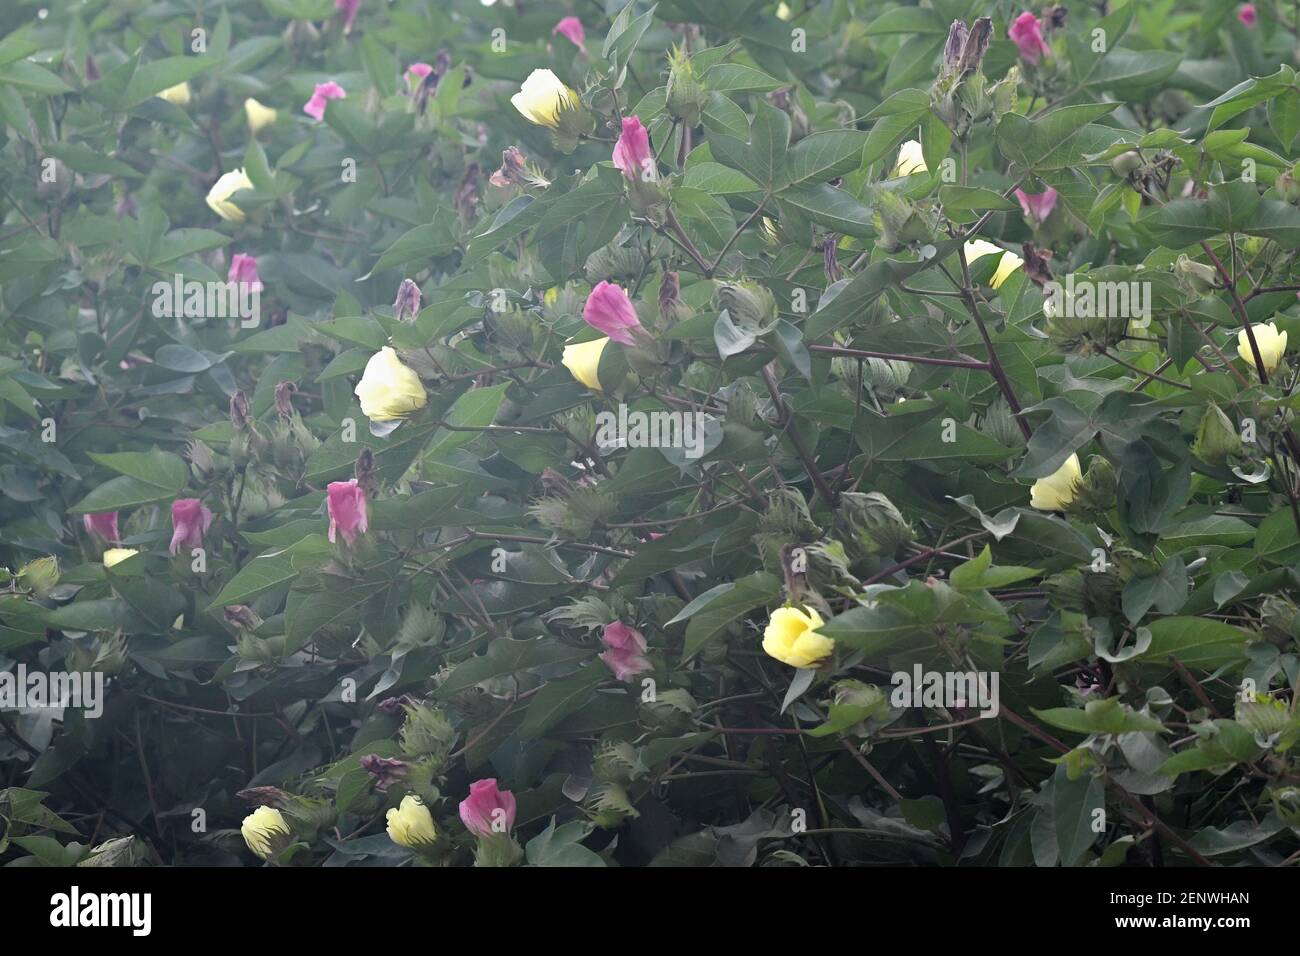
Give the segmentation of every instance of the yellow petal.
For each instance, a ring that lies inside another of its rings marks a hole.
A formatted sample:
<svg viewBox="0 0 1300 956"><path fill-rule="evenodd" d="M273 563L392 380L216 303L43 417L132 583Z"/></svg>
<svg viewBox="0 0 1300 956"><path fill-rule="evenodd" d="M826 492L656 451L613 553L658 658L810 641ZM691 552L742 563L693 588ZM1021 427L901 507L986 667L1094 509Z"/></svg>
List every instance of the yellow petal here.
<svg viewBox="0 0 1300 956"><path fill-rule="evenodd" d="M1051 475L1037 480L1031 488L1031 507L1041 510L1056 511L1062 510L1072 503L1077 494L1082 477L1081 465L1077 454L1071 454L1058 470Z"/></svg>
<svg viewBox="0 0 1300 956"><path fill-rule="evenodd" d="M185 106L191 101L191 91L188 82L183 82L172 87L165 89L155 95L178 106Z"/></svg>
<svg viewBox="0 0 1300 956"><path fill-rule="evenodd" d="M511 97L511 102L524 117L534 124L553 129L558 128L560 108L575 106L578 100L577 94L567 86L549 69L536 69L526 78L518 93Z"/></svg>
<svg viewBox="0 0 1300 956"><path fill-rule="evenodd" d="M576 380L593 390L602 391L598 375L600 360L604 349L610 340L606 338L599 338L592 341L567 345L563 351L562 362Z"/></svg>
<svg viewBox="0 0 1300 956"><path fill-rule="evenodd" d="M103 564L105 568L110 568L122 562L139 553L138 549L122 548L106 549L103 555Z"/></svg>
<svg viewBox="0 0 1300 956"><path fill-rule="evenodd" d="M996 290L1017 270L1023 265L1023 259L1014 253L1007 251L1003 253L997 269L990 281L991 287Z"/></svg>
<svg viewBox="0 0 1300 956"><path fill-rule="evenodd" d="M354 391L366 416L373 421L381 422L403 419L426 404L427 394L417 374L403 363L392 348L386 346L370 358Z"/></svg>
<svg viewBox="0 0 1300 956"><path fill-rule="evenodd" d="M255 134L265 127L275 123L279 113L274 109L265 106L255 99L250 97L244 101L244 107L250 131Z"/></svg>
<svg viewBox="0 0 1300 956"><path fill-rule="evenodd" d="M895 177L910 175L914 173L929 171L924 159L922 144L915 140L909 140L900 147L897 161L893 173Z"/></svg>

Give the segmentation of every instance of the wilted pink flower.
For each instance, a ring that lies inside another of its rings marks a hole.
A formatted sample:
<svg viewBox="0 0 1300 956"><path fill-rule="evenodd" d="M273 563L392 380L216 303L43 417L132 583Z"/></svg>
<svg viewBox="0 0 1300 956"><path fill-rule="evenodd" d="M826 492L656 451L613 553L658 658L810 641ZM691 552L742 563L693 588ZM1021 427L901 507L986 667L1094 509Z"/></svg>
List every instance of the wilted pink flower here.
<svg viewBox="0 0 1300 956"><path fill-rule="evenodd" d="M213 513L196 498L176 499L172 505L171 511L174 530L169 549L169 554L175 556L182 545L187 549L201 547L204 535L208 529L214 517Z"/></svg>
<svg viewBox="0 0 1300 956"><path fill-rule="evenodd" d="M1050 216L1056 205L1058 194L1054 188L1048 187L1045 192L1038 194L1030 194L1018 188L1014 191L1025 216L1036 225L1040 225Z"/></svg>
<svg viewBox="0 0 1300 956"><path fill-rule="evenodd" d="M553 28L552 35L560 34L566 37L576 46L585 50L585 30L580 20L574 16L568 16L561 19Z"/></svg>
<svg viewBox="0 0 1300 956"><path fill-rule="evenodd" d="M410 763L394 758L384 758L376 754L363 755L359 760L359 766L373 777L376 788L381 791L385 791L394 784L402 782L406 777L410 767Z"/></svg>
<svg viewBox="0 0 1300 956"><path fill-rule="evenodd" d="M1037 64L1042 55L1050 55L1051 49L1043 39L1040 20L1031 11L1026 11L1017 18L1009 29L1008 35L1017 45L1021 57L1031 64Z"/></svg>
<svg viewBox="0 0 1300 956"><path fill-rule="evenodd" d="M635 342L630 331L641 328L636 312L625 291L619 285L603 280L594 287L584 306L583 317L586 322L615 341L625 345L631 345Z"/></svg>
<svg viewBox="0 0 1300 956"><path fill-rule="evenodd" d="M477 780L471 784L469 796L459 804L459 816L468 830L481 837L488 837L500 833L507 833L513 828L516 816L516 799L511 791L501 791L495 778Z"/></svg>
<svg viewBox="0 0 1300 956"><path fill-rule="evenodd" d="M401 283L396 297L393 306L395 316L399 321L412 322L419 313L422 299L421 289L412 279L404 278Z"/></svg>
<svg viewBox="0 0 1300 956"><path fill-rule="evenodd" d="M420 84L434 69L430 64L422 62L417 62L409 66L406 72L406 77L408 88L413 90L417 88Z"/></svg>
<svg viewBox="0 0 1300 956"><path fill-rule="evenodd" d="M644 655L647 645L645 638L639 631L620 622L615 622L604 627L601 637L607 648L599 656L619 680L627 681L639 674L652 670L652 666Z"/></svg>
<svg viewBox="0 0 1300 956"><path fill-rule="evenodd" d="M1254 4L1244 4L1237 10L1237 17L1242 24L1248 27L1254 27L1257 19L1257 12Z"/></svg>
<svg viewBox="0 0 1300 956"><path fill-rule="evenodd" d="M250 282L252 290L260 292L263 286L257 268L257 261L254 256L243 254L233 254L228 273L228 281L242 284Z"/></svg>
<svg viewBox="0 0 1300 956"><path fill-rule="evenodd" d="M327 101L346 98L346 92L339 84L331 81L315 85L313 94L302 110L317 121L323 120Z"/></svg>
<svg viewBox="0 0 1300 956"><path fill-rule="evenodd" d="M118 513L115 511L103 513L89 514L83 516L83 523L86 531L93 536L97 536L105 541L115 543L120 541L118 526Z"/></svg>
<svg viewBox="0 0 1300 956"><path fill-rule="evenodd" d="M327 504L330 521L329 525L328 538L331 543L336 542L336 533L341 532L346 543L352 545L358 535L367 531L368 523L365 491L358 485L358 480L354 478L344 482L330 482L327 487Z"/></svg>
<svg viewBox="0 0 1300 956"><path fill-rule="evenodd" d="M334 8L342 13L344 20L343 24L345 33L350 33L360 5L360 0L335 0Z"/></svg>
<svg viewBox="0 0 1300 956"><path fill-rule="evenodd" d="M650 147L648 134L638 117L633 116L622 119L622 131L615 145L612 158L615 166L623 172L626 178L634 181L642 177L643 173L653 177L655 169L655 159Z"/></svg>

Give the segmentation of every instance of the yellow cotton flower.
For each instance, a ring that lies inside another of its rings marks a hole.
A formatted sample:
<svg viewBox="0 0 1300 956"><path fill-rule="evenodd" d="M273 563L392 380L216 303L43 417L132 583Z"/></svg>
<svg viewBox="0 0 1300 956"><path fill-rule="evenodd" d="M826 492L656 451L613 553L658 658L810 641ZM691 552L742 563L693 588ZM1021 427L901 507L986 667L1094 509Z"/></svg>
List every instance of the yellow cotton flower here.
<svg viewBox="0 0 1300 956"><path fill-rule="evenodd" d="M191 91L188 82L184 82L163 90L155 95L165 100L178 106L186 106L191 100Z"/></svg>
<svg viewBox="0 0 1300 956"><path fill-rule="evenodd" d="M366 416L373 421L382 422L402 419L427 404L427 394L417 374L400 360L393 348L385 346L369 360L354 391Z"/></svg>
<svg viewBox="0 0 1300 956"><path fill-rule="evenodd" d="M110 568L118 564L139 553L137 549L123 548L106 549L103 555L103 564L105 568Z"/></svg>
<svg viewBox="0 0 1300 956"><path fill-rule="evenodd" d="M1005 251L1002 256L996 271L990 281L991 287L996 290L1017 270L1023 265L1023 259L1011 251Z"/></svg>
<svg viewBox="0 0 1300 956"><path fill-rule="evenodd" d="M602 390L598 375L599 366L603 350L609 342L609 338L601 338L586 342L568 345L563 350L562 363L579 382L596 391Z"/></svg>
<svg viewBox="0 0 1300 956"><path fill-rule="evenodd" d="M1053 475L1038 480L1032 485L1030 503L1033 508L1048 511L1063 511L1075 498L1079 490L1082 479L1081 465L1077 454L1072 454Z"/></svg>
<svg viewBox="0 0 1300 956"><path fill-rule="evenodd" d="M811 668L831 654L835 641L815 632L825 623L815 609L807 607L802 611L794 607L782 607L773 612L764 633L762 648L769 656L796 668Z"/></svg>
<svg viewBox="0 0 1300 956"><path fill-rule="evenodd" d="M253 853L264 860L281 851L287 846L291 838L291 831L281 812L268 806L260 806L242 821L241 832L246 843Z"/></svg>
<svg viewBox="0 0 1300 956"><path fill-rule="evenodd" d="M1279 333L1275 322L1264 324L1253 324L1252 329L1267 373L1272 373L1280 362L1287 346L1287 332L1283 331ZM1238 353L1248 365L1255 366L1254 356L1245 327L1238 333Z"/></svg>
<svg viewBox="0 0 1300 956"><path fill-rule="evenodd" d="M223 174L211 188L206 198L207 205L224 220L243 223L246 214L230 198L241 190L254 188L253 184L242 167Z"/></svg>
<svg viewBox="0 0 1300 956"><path fill-rule="evenodd" d="M929 171L924 159L922 144L915 140L909 140L900 147L897 161L893 173L894 177L899 177L916 173Z"/></svg>
<svg viewBox="0 0 1300 956"><path fill-rule="evenodd" d="M791 20L792 14L791 8L784 1L778 4L776 12L776 16L783 21Z"/></svg>
<svg viewBox="0 0 1300 956"><path fill-rule="evenodd" d="M511 102L524 117L534 124L552 129L558 128L561 108L576 108L580 103L578 94L568 87L550 69L537 69L532 72L522 85L519 92L511 97Z"/></svg>
<svg viewBox="0 0 1300 956"><path fill-rule="evenodd" d="M436 829L430 812L418 796L408 795L403 798L399 808L389 809L386 814L387 832L392 841L402 846L413 849L419 849L433 844L436 839Z"/></svg>
<svg viewBox="0 0 1300 956"><path fill-rule="evenodd" d="M255 99L250 97L244 101L244 107L247 119L247 124L251 132L255 134L265 127L275 123L279 113L274 109L265 106Z"/></svg>
<svg viewBox="0 0 1300 956"><path fill-rule="evenodd" d="M1014 253L1004 250L995 244L981 239L966 241L963 248L966 260L969 265L985 255L1000 254L1000 258L998 266L990 281L992 288L997 289L1018 269L1023 265L1023 259Z"/></svg>

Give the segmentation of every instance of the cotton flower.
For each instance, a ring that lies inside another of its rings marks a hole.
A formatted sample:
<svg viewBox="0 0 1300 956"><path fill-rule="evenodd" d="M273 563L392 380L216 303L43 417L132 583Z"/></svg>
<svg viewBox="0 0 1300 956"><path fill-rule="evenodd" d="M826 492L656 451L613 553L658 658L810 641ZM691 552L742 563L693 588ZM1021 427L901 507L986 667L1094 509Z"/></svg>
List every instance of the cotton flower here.
<svg viewBox="0 0 1300 956"><path fill-rule="evenodd" d="M120 540L118 528L118 515L116 511L101 513L83 515L83 524L86 531L94 537L98 537L107 542L115 543Z"/></svg>
<svg viewBox="0 0 1300 956"><path fill-rule="evenodd" d="M585 30L579 18L572 16L567 16L558 21L552 31L552 35L560 34L566 37L577 47L585 50Z"/></svg>
<svg viewBox="0 0 1300 956"><path fill-rule="evenodd" d="M557 130L562 109L575 108L580 105L578 94L568 87L549 69L535 69L522 84L519 92L512 96L511 102L524 117L533 124Z"/></svg>
<svg viewBox="0 0 1300 956"><path fill-rule="evenodd" d="M191 90L188 82L183 82L163 90L156 94L160 98L165 100L178 106L186 106L191 100Z"/></svg>
<svg viewBox="0 0 1300 956"><path fill-rule="evenodd" d="M626 292L619 285L603 280L594 287L585 304L583 314L584 321L613 340L625 345L634 345L632 331L642 329L636 312Z"/></svg>
<svg viewBox="0 0 1300 956"><path fill-rule="evenodd" d="M1267 373L1272 373L1280 362L1287 346L1287 331L1279 332L1275 323L1271 322L1266 324L1255 324L1251 326ZM1238 334L1238 353L1248 365L1255 367L1255 360L1246 329L1242 328Z"/></svg>
<svg viewBox="0 0 1300 956"><path fill-rule="evenodd" d="M399 321L413 322L419 313L422 299L421 291L418 285L409 278L404 278L400 284L398 292L393 304L394 315Z"/></svg>
<svg viewBox="0 0 1300 956"><path fill-rule="evenodd" d="M639 631L620 622L616 622L603 627L601 638L607 649L603 652L599 656L619 680L627 681L639 674L652 670L652 666L644 655L647 645L645 638Z"/></svg>
<svg viewBox="0 0 1300 956"><path fill-rule="evenodd" d="M137 549L123 548L114 548L105 550L103 557L103 567L110 568L140 553Z"/></svg>
<svg viewBox="0 0 1300 956"><path fill-rule="evenodd" d="M577 381L596 391L602 391L598 373L601 356L610 339L605 337L590 341L568 345L563 350L562 363Z"/></svg>
<svg viewBox="0 0 1300 956"><path fill-rule="evenodd" d="M1040 225L1050 216L1056 205L1059 193L1053 188L1049 187L1041 194L1030 194L1019 188L1015 190L1015 194L1020 204L1023 214L1035 225Z"/></svg>
<svg viewBox="0 0 1300 956"><path fill-rule="evenodd" d="M242 284L249 284L252 290L260 292L263 287L257 269L257 261L254 256L236 253L232 257L227 277L227 281Z"/></svg>
<svg viewBox="0 0 1300 956"><path fill-rule="evenodd" d="M1019 50L1020 56L1029 63L1037 65L1042 55L1051 55L1051 49L1042 36L1040 20L1031 12L1025 11L1016 19L1008 31L1008 35L1015 43Z"/></svg>
<svg viewBox="0 0 1300 956"><path fill-rule="evenodd" d="M388 836L393 842L411 849L419 849L432 845L437 837L436 829L430 812L418 796L408 795L402 798L399 808L389 809L386 814Z"/></svg>
<svg viewBox="0 0 1300 956"><path fill-rule="evenodd" d="M1037 480L1031 488L1030 504L1032 508L1048 511L1061 511L1073 502L1079 491L1082 480L1082 470L1077 454L1071 454L1058 470L1051 475Z"/></svg>
<svg viewBox="0 0 1300 956"><path fill-rule="evenodd" d="M410 65L406 72L405 76L409 90L414 90L418 88L423 81L433 70L432 65L424 62L417 62Z"/></svg>
<svg viewBox="0 0 1300 956"><path fill-rule="evenodd" d="M374 422L383 422L403 419L426 404L427 394L417 374L402 362L392 348L385 346L368 361L361 378L354 391L366 416Z"/></svg>
<svg viewBox="0 0 1300 956"><path fill-rule="evenodd" d="M966 262L971 263L986 255L1000 254L1001 258L993 276L990 281L992 288L997 289L1018 269L1023 265L1023 259L1019 256L985 240L978 239L967 241L963 246Z"/></svg>
<svg viewBox="0 0 1300 956"><path fill-rule="evenodd" d="M469 795L458 806L460 818L469 831L481 837L489 837L495 834L508 833L513 829L517 812L516 799L511 791L501 791L495 778L477 780L471 784Z"/></svg>
<svg viewBox="0 0 1300 956"><path fill-rule="evenodd" d="M195 497L174 500L171 509L172 520L174 529L169 548L169 554L175 556L182 545L188 550L202 546L203 538L215 515Z"/></svg>
<svg viewBox="0 0 1300 956"><path fill-rule="evenodd" d="M910 140L903 143L899 150L898 158L893 173L894 178L904 176L919 172L927 172L928 168L924 160L922 144L915 140Z"/></svg>
<svg viewBox="0 0 1300 956"><path fill-rule="evenodd" d="M1240 22L1247 27L1254 27L1257 20L1257 12L1254 5L1249 3L1241 6L1237 12L1237 17Z"/></svg>
<svg viewBox="0 0 1300 956"><path fill-rule="evenodd" d="M262 129L275 123L278 117L278 111L264 105L257 100L251 97L244 100L244 108L249 129L254 135Z"/></svg>
<svg viewBox="0 0 1300 956"><path fill-rule="evenodd" d="M835 641L815 632L825 623L817 611L809 606L802 610L795 607L782 607L773 612L765 629L762 648L770 656L793 667L805 669L814 667L832 653Z"/></svg>
<svg viewBox="0 0 1300 956"><path fill-rule="evenodd" d="M354 478L345 482L341 481L331 482L327 485L327 507L329 518L328 540L332 543L336 542L337 533L341 533L346 543L350 546L354 544L357 537L368 530L367 504L365 490L359 486L358 479Z"/></svg>
<svg viewBox="0 0 1300 956"><path fill-rule="evenodd" d="M225 220L239 223L245 220L245 212L230 199L239 191L255 189L253 184L242 167L223 174L211 188L207 194L206 201L210 208Z"/></svg>
<svg viewBox="0 0 1300 956"><path fill-rule="evenodd" d="M337 83L330 81L315 86L312 96L304 106L302 111L319 122L324 118L327 101L346 98L346 91Z"/></svg>
<svg viewBox="0 0 1300 956"><path fill-rule="evenodd" d="M614 147L612 157L614 165L621 170L626 178L633 181L640 179L653 179L655 174L655 159L649 143L648 133L637 116L623 118L621 125L621 133Z"/></svg>
<svg viewBox="0 0 1300 956"><path fill-rule="evenodd" d="M241 826L241 832L248 847L256 855L264 860L283 850L291 841L291 832L288 825L280 811L268 806L260 806L244 819Z"/></svg>

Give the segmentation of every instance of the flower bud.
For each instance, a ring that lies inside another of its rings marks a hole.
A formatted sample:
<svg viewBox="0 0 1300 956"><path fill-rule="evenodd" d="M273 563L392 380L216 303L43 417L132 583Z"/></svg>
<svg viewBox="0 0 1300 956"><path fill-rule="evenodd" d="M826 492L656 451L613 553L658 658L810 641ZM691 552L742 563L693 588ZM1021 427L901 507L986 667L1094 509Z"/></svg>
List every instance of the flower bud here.
<svg viewBox="0 0 1300 956"><path fill-rule="evenodd" d="M853 492L842 495L843 512L859 544L869 554L892 555L915 537L913 529L890 499L882 493L876 492L865 493Z"/></svg>
<svg viewBox="0 0 1300 956"><path fill-rule="evenodd" d="M435 844L437 837L436 828L430 812L419 797L414 795L406 795L402 800L398 808L389 809L386 814L387 827L386 831L393 842L413 850L426 850Z"/></svg>
<svg viewBox="0 0 1300 956"><path fill-rule="evenodd" d="M456 731L442 711L420 703L412 703L405 706L405 720L400 732L400 746L403 754L411 758L432 757L435 764L440 765L450 751L456 739Z"/></svg>
<svg viewBox="0 0 1300 956"><path fill-rule="evenodd" d="M489 177L490 184L497 187L506 187L510 185L517 185L527 187L545 188L551 185L549 181L528 164L522 152L516 146L510 146L503 153L501 167Z"/></svg>
<svg viewBox="0 0 1300 956"><path fill-rule="evenodd" d="M238 390L231 396L229 408L230 420L236 431L241 431L247 428L251 422L248 398L242 390Z"/></svg>
<svg viewBox="0 0 1300 956"><path fill-rule="evenodd" d="M289 826L279 810L266 806L261 806L245 818L241 826L241 833L250 850L261 859L266 860L282 852L292 841L292 836Z"/></svg>
<svg viewBox="0 0 1300 956"><path fill-rule="evenodd" d="M1293 204L1300 203L1300 178L1297 177L1297 173L1300 168L1300 163L1283 172L1275 181L1275 187L1285 202Z"/></svg>
<svg viewBox="0 0 1300 956"><path fill-rule="evenodd" d="M1137 151L1129 150L1114 157L1110 163L1112 169L1118 176L1128 177L1143 165L1142 156Z"/></svg>
<svg viewBox="0 0 1300 956"><path fill-rule="evenodd" d="M19 586L30 591L39 599L44 599L58 583L60 576L59 560L53 555L34 559L20 568L17 576Z"/></svg>
<svg viewBox="0 0 1300 956"><path fill-rule="evenodd" d="M777 314L777 307L773 295L766 287L754 282L735 283L726 282L720 284L717 289L717 296L720 307L728 312L733 322L742 326L765 327L773 321Z"/></svg>
<svg viewBox="0 0 1300 956"><path fill-rule="evenodd" d="M1230 419L1215 403L1210 402L1202 416L1192 448L1192 453L1198 458L1208 464L1221 467L1227 464L1230 457L1244 454L1244 447L1240 435Z"/></svg>
<svg viewBox="0 0 1300 956"><path fill-rule="evenodd" d="M681 47L674 47L669 56L669 64L670 70L666 88L666 107L669 113L687 127L695 127L700 123L702 111L707 95L696 78L690 56Z"/></svg>
<svg viewBox="0 0 1300 956"><path fill-rule="evenodd" d="M458 806L460 819L470 832L481 838L488 838L509 833L513 829L517 810L515 797L511 791L501 791L495 778L480 779L471 784L469 794Z"/></svg>
<svg viewBox="0 0 1300 956"><path fill-rule="evenodd" d="M1112 464L1104 457L1095 455L1090 457L1087 470L1079 484L1076 498L1070 507L1071 513L1103 512L1108 511L1116 505L1117 481Z"/></svg>
<svg viewBox="0 0 1300 956"><path fill-rule="evenodd" d="M366 496L357 479L353 478L345 482L337 481L327 484L327 507L329 518L328 540L335 544L337 536L340 532L349 547L354 545L358 536L365 533L368 529L367 501Z"/></svg>

